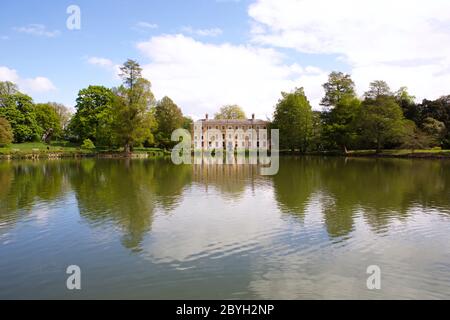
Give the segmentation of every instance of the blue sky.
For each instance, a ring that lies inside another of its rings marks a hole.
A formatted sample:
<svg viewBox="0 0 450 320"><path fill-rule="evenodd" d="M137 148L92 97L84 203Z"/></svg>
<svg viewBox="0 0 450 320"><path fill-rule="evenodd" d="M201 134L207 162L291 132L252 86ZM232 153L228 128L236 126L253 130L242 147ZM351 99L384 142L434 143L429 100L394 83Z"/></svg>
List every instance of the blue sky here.
<svg viewBox="0 0 450 320"><path fill-rule="evenodd" d="M450 83L450 48L442 43L450 39L449 1L431 0L432 5L418 0L397 0L404 5L409 4L415 9L397 7L386 0L367 0L366 6L359 6L350 0L342 0L337 8L332 0L210 0L126 1L122 0L70 1L20 1L2 0L0 16L0 80L13 80L37 101L57 101L73 107L78 90L92 84L115 86L120 82L116 74L117 67L128 58L137 59L144 68L144 75L151 81L157 99L167 95L174 99L185 112L195 118L216 110L223 104L241 104L248 113L255 113L260 117L270 117L280 93L303 85L311 102L316 109L323 93L321 86L331 69L352 73L360 93L366 89L370 81L381 78L388 81L394 90L401 85L408 85L419 98L437 96L450 93L442 83ZM67 30L67 7L73 4L81 8L81 30ZM384 9L390 8L392 14L377 14L375 5L383 7L385 1ZM417 23L421 28L411 28Z"/></svg>

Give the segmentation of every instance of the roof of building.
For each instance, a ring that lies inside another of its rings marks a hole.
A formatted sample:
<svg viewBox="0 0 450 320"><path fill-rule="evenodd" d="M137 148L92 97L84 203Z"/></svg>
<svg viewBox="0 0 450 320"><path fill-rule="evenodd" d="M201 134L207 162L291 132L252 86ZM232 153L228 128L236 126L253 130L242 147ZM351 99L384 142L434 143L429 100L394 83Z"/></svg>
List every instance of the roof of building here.
<svg viewBox="0 0 450 320"><path fill-rule="evenodd" d="M201 119L197 121L200 122L205 123L212 125L240 125L247 124L245 125L258 124L266 124L269 122L264 120L256 119L235 119L231 120L225 119Z"/></svg>

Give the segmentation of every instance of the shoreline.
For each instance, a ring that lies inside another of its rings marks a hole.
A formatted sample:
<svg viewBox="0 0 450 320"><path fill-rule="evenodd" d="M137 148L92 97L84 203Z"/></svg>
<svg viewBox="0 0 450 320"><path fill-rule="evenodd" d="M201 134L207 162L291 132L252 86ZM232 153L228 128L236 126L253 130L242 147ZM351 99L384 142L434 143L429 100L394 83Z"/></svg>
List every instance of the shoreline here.
<svg viewBox="0 0 450 320"><path fill-rule="evenodd" d="M80 152L82 151L66 152L19 152L8 154L0 154L0 161L23 160L49 160L72 159L85 159L89 158L106 159L142 159L160 157L170 155L170 151L139 151L127 155L122 152ZM376 153L373 151L354 151L346 154L338 152L311 152L307 153L280 151L279 155L283 157L288 156L304 157L309 156L334 157L352 158L393 159L420 159L443 160L450 160L450 151L436 152L421 152L391 153L399 150L386 150L380 153Z"/></svg>

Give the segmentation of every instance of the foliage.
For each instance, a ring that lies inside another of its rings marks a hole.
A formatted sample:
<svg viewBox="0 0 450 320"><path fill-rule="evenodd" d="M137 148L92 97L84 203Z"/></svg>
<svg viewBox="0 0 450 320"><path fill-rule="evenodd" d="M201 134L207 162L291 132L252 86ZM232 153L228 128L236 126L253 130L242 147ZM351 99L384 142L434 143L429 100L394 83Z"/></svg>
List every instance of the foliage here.
<svg viewBox="0 0 450 320"><path fill-rule="evenodd" d="M380 152L382 148L388 144L394 144L399 142L404 131L404 119L402 111L400 107L396 102L394 98L381 95L374 100L370 99L364 101L361 110L361 115L358 121L360 125L363 139L370 144L375 145L377 152Z"/></svg>
<svg viewBox="0 0 450 320"><path fill-rule="evenodd" d="M377 80L370 83L369 89L364 95L365 99L368 99L375 100L380 97L385 97L392 96L393 94L390 88L386 82L381 80Z"/></svg>
<svg viewBox="0 0 450 320"><path fill-rule="evenodd" d="M406 120L404 124L405 129L404 134L402 138L402 148L410 149L413 154L415 150L429 148L432 141L431 137L424 132L418 128L414 122L410 120Z"/></svg>
<svg viewBox="0 0 450 320"><path fill-rule="evenodd" d="M115 96L113 106L113 132L116 142L124 147L125 153L130 153L133 147L141 144L147 141L153 142L153 132L156 127L156 122L151 108L154 103L154 96L151 90L151 82L141 77L142 70L137 62L132 60L127 60L121 68L122 85L114 90Z"/></svg>
<svg viewBox="0 0 450 320"><path fill-rule="evenodd" d="M349 75L341 72L332 72L329 76L328 82L322 85L325 91L325 95L321 102L321 106L330 107L336 106L344 97L355 97L355 85L353 81Z"/></svg>
<svg viewBox="0 0 450 320"><path fill-rule="evenodd" d="M164 97L162 100L157 103L155 110L155 115L158 127L157 141L160 146L164 147L168 147L172 145L171 138L172 132L177 129L184 127L185 121L180 108L168 97Z"/></svg>
<svg viewBox="0 0 450 320"><path fill-rule="evenodd" d="M50 129L52 132L52 136L58 138L62 137L62 131L61 120L58 114L54 108L49 104L35 104L35 112L37 124L38 124L44 133L48 133Z"/></svg>
<svg viewBox="0 0 450 320"><path fill-rule="evenodd" d="M111 130L112 118L112 106L114 99L114 95L111 89L101 86L90 86L79 91L75 107L77 111L71 120L69 126L69 132L79 141L89 139L98 144L105 145L112 145L112 134Z"/></svg>
<svg viewBox="0 0 450 320"><path fill-rule="evenodd" d="M324 135L328 141L328 145L332 147L336 146L347 153L347 147L354 145L358 137L358 132L357 121L361 111L361 104L360 100L354 97L347 96L337 103L336 107L331 110L326 118L326 124L324 130Z"/></svg>
<svg viewBox="0 0 450 320"><path fill-rule="evenodd" d="M311 106L304 92L304 88L299 88L290 93L282 93L282 97L277 104L274 116L273 127L279 129L280 141L280 147L292 150L298 149L302 152L307 151L308 144L312 134L312 123L313 115Z"/></svg>
<svg viewBox="0 0 450 320"><path fill-rule="evenodd" d="M215 114L215 119L220 120L218 119L235 120L242 120L247 118L245 113L241 107L237 105L228 105L221 107L221 108L219 112Z"/></svg>
<svg viewBox="0 0 450 320"><path fill-rule="evenodd" d="M0 97L0 115L8 120L13 130L14 137L14 141L19 143L22 142L39 140L42 130L37 123L36 118L33 101L32 98L24 94L18 92L16 93L4 95Z"/></svg>
<svg viewBox="0 0 450 320"><path fill-rule="evenodd" d="M13 131L10 124L7 119L0 117L0 146L2 145L6 145L12 143L14 137L13 135Z"/></svg>
<svg viewBox="0 0 450 320"><path fill-rule="evenodd" d="M93 142L89 139L85 139L83 142L83 144L81 146L82 149L86 149L91 150L89 149L94 149L96 148Z"/></svg>

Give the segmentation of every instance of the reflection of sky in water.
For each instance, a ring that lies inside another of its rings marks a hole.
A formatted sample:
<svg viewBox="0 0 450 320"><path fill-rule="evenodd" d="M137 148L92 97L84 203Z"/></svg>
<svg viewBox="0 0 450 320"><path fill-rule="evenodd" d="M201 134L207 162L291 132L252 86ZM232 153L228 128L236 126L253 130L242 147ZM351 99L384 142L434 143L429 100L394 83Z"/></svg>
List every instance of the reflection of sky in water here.
<svg viewBox="0 0 450 320"><path fill-rule="evenodd" d="M0 166L0 181L5 182L0 190L0 297L72 297L64 288L66 267L71 264L80 264L87 289L77 294L85 298L270 298L278 299L313 298L450 298L450 292L450 191L450 177L445 162L362 161L346 163L340 159L289 159L281 159L280 175L275 177L260 177L253 166L217 167L175 167L165 161L93 161L85 162L67 161L48 163L12 163ZM366 290L366 267L373 264L380 265L382 272L382 290L375 292Z"/></svg>

